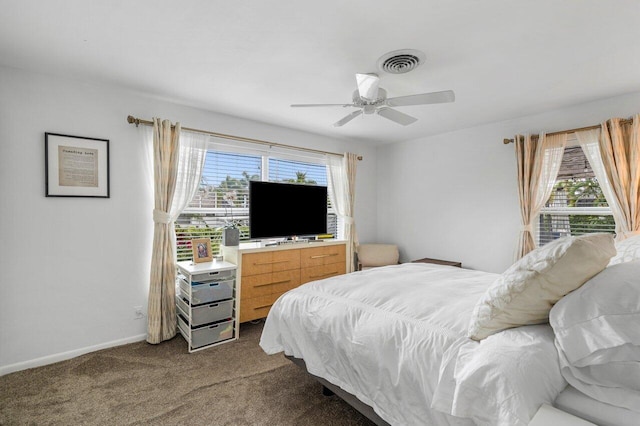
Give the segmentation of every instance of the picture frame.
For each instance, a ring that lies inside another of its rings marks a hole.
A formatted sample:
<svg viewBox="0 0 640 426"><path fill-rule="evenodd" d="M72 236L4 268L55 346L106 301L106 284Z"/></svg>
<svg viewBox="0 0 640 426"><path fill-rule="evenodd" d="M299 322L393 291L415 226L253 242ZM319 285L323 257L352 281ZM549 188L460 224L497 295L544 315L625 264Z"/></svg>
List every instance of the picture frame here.
<svg viewBox="0 0 640 426"><path fill-rule="evenodd" d="M109 140L96 138L68 135L45 132L45 177L46 197L77 197L110 198L109 151Z"/></svg>
<svg viewBox="0 0 640 426"><path fill-rule="evenodd" d="M192 239L191 242L193 257L193 262L196 263L211 262L213 259L211 248L211 242L210 238L200 238L198 239Z"/></svg>

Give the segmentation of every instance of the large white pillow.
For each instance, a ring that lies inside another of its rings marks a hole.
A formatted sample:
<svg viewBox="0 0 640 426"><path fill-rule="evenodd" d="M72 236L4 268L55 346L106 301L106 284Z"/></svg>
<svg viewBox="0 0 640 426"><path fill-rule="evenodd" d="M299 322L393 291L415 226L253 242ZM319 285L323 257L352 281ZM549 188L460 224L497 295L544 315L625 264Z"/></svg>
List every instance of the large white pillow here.
<svg viewBox="0 0 640 426"><path fill-rule="evenodd" d="M615 405L627 408L640 413L640 260L609 266L578 289L559 301L551 310L549 320L555 334L555 342L560 361L562 375L572 386L595 399Z"/></svg>
<svg viewBox="0 0 640 426"><path fill-rule="evenodd" d="M635 235L619 242L615 242L615 246L617 253L611 260L609 266L621 263L640 259L640 235Z"/></svg>
<svg viewBox="0 0 640 426"><path fill-rule="evenodd" d="M513 327L543 323L548 321L549 312L553 305L564 296L579 287L589 279L604 269L615 254L613 234L598 233L574 237L562 237L532 251L511 266L490 286L475 306L468 329L468 336L475 340L481 340L496 332Z"/></svg>

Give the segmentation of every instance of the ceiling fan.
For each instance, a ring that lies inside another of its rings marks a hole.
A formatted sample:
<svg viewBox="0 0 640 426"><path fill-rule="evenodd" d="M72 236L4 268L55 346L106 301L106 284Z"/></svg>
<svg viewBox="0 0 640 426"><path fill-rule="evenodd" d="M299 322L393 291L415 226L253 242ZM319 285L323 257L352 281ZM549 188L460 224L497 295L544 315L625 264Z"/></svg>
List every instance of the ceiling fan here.
<svg viewBox="0 0 640 426"><path fill-rule="evenodd" d="M377 74L356 74L357 88L353 93L352 98L353 103L347 104L292 104L291 107L331 107L335 106L360 108L360 109L349 114L333 124L336 128L342 126L355 118L364 114L377 114L392 121L405 126L413 123L418 120L416 118L396 110L390 107L395 107L430 104L452 102L456 99L454 92L450 90L388 98L385 90L379 87L379 78Z"/></svg>

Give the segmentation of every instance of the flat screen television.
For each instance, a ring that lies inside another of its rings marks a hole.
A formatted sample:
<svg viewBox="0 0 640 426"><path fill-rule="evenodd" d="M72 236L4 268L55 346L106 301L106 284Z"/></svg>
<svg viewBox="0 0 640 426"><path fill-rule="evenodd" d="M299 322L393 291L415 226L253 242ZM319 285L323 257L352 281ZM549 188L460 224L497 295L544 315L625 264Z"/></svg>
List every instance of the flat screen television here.
<svg viewBox="0 0 640 426"><path fill-rule="evenodd" d="M249 226L251 239L276 238L325 234L327 230L327 188L323 186L255 181L249 181Z"/></svg>

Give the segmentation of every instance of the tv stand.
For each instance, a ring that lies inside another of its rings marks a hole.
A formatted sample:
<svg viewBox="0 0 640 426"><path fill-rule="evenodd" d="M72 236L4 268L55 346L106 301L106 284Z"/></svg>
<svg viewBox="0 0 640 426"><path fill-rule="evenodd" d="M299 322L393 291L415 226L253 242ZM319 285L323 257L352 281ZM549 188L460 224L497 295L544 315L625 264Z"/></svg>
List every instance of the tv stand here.
<svg viewBox="0 0 640 426"><path fill-rule="evenodd" d="M277 245L298 244L305 244L309 243L310 240L306 239L294 239L296 240L291 239L293 240L287 240L279 241L278 240Z"/></svg>
<svg viewBox="0 0 640 426"><path fill-rule="evenodd" d="M310 244L306 241L288 241L281 245L267 246L263 243L242 243L238 246L220 246L225 261L237 265L236 285L239 290L239 323L266 317L272 305L281 294L308 282L346 273L346 240L327 240L321 245Z"/></svg>

